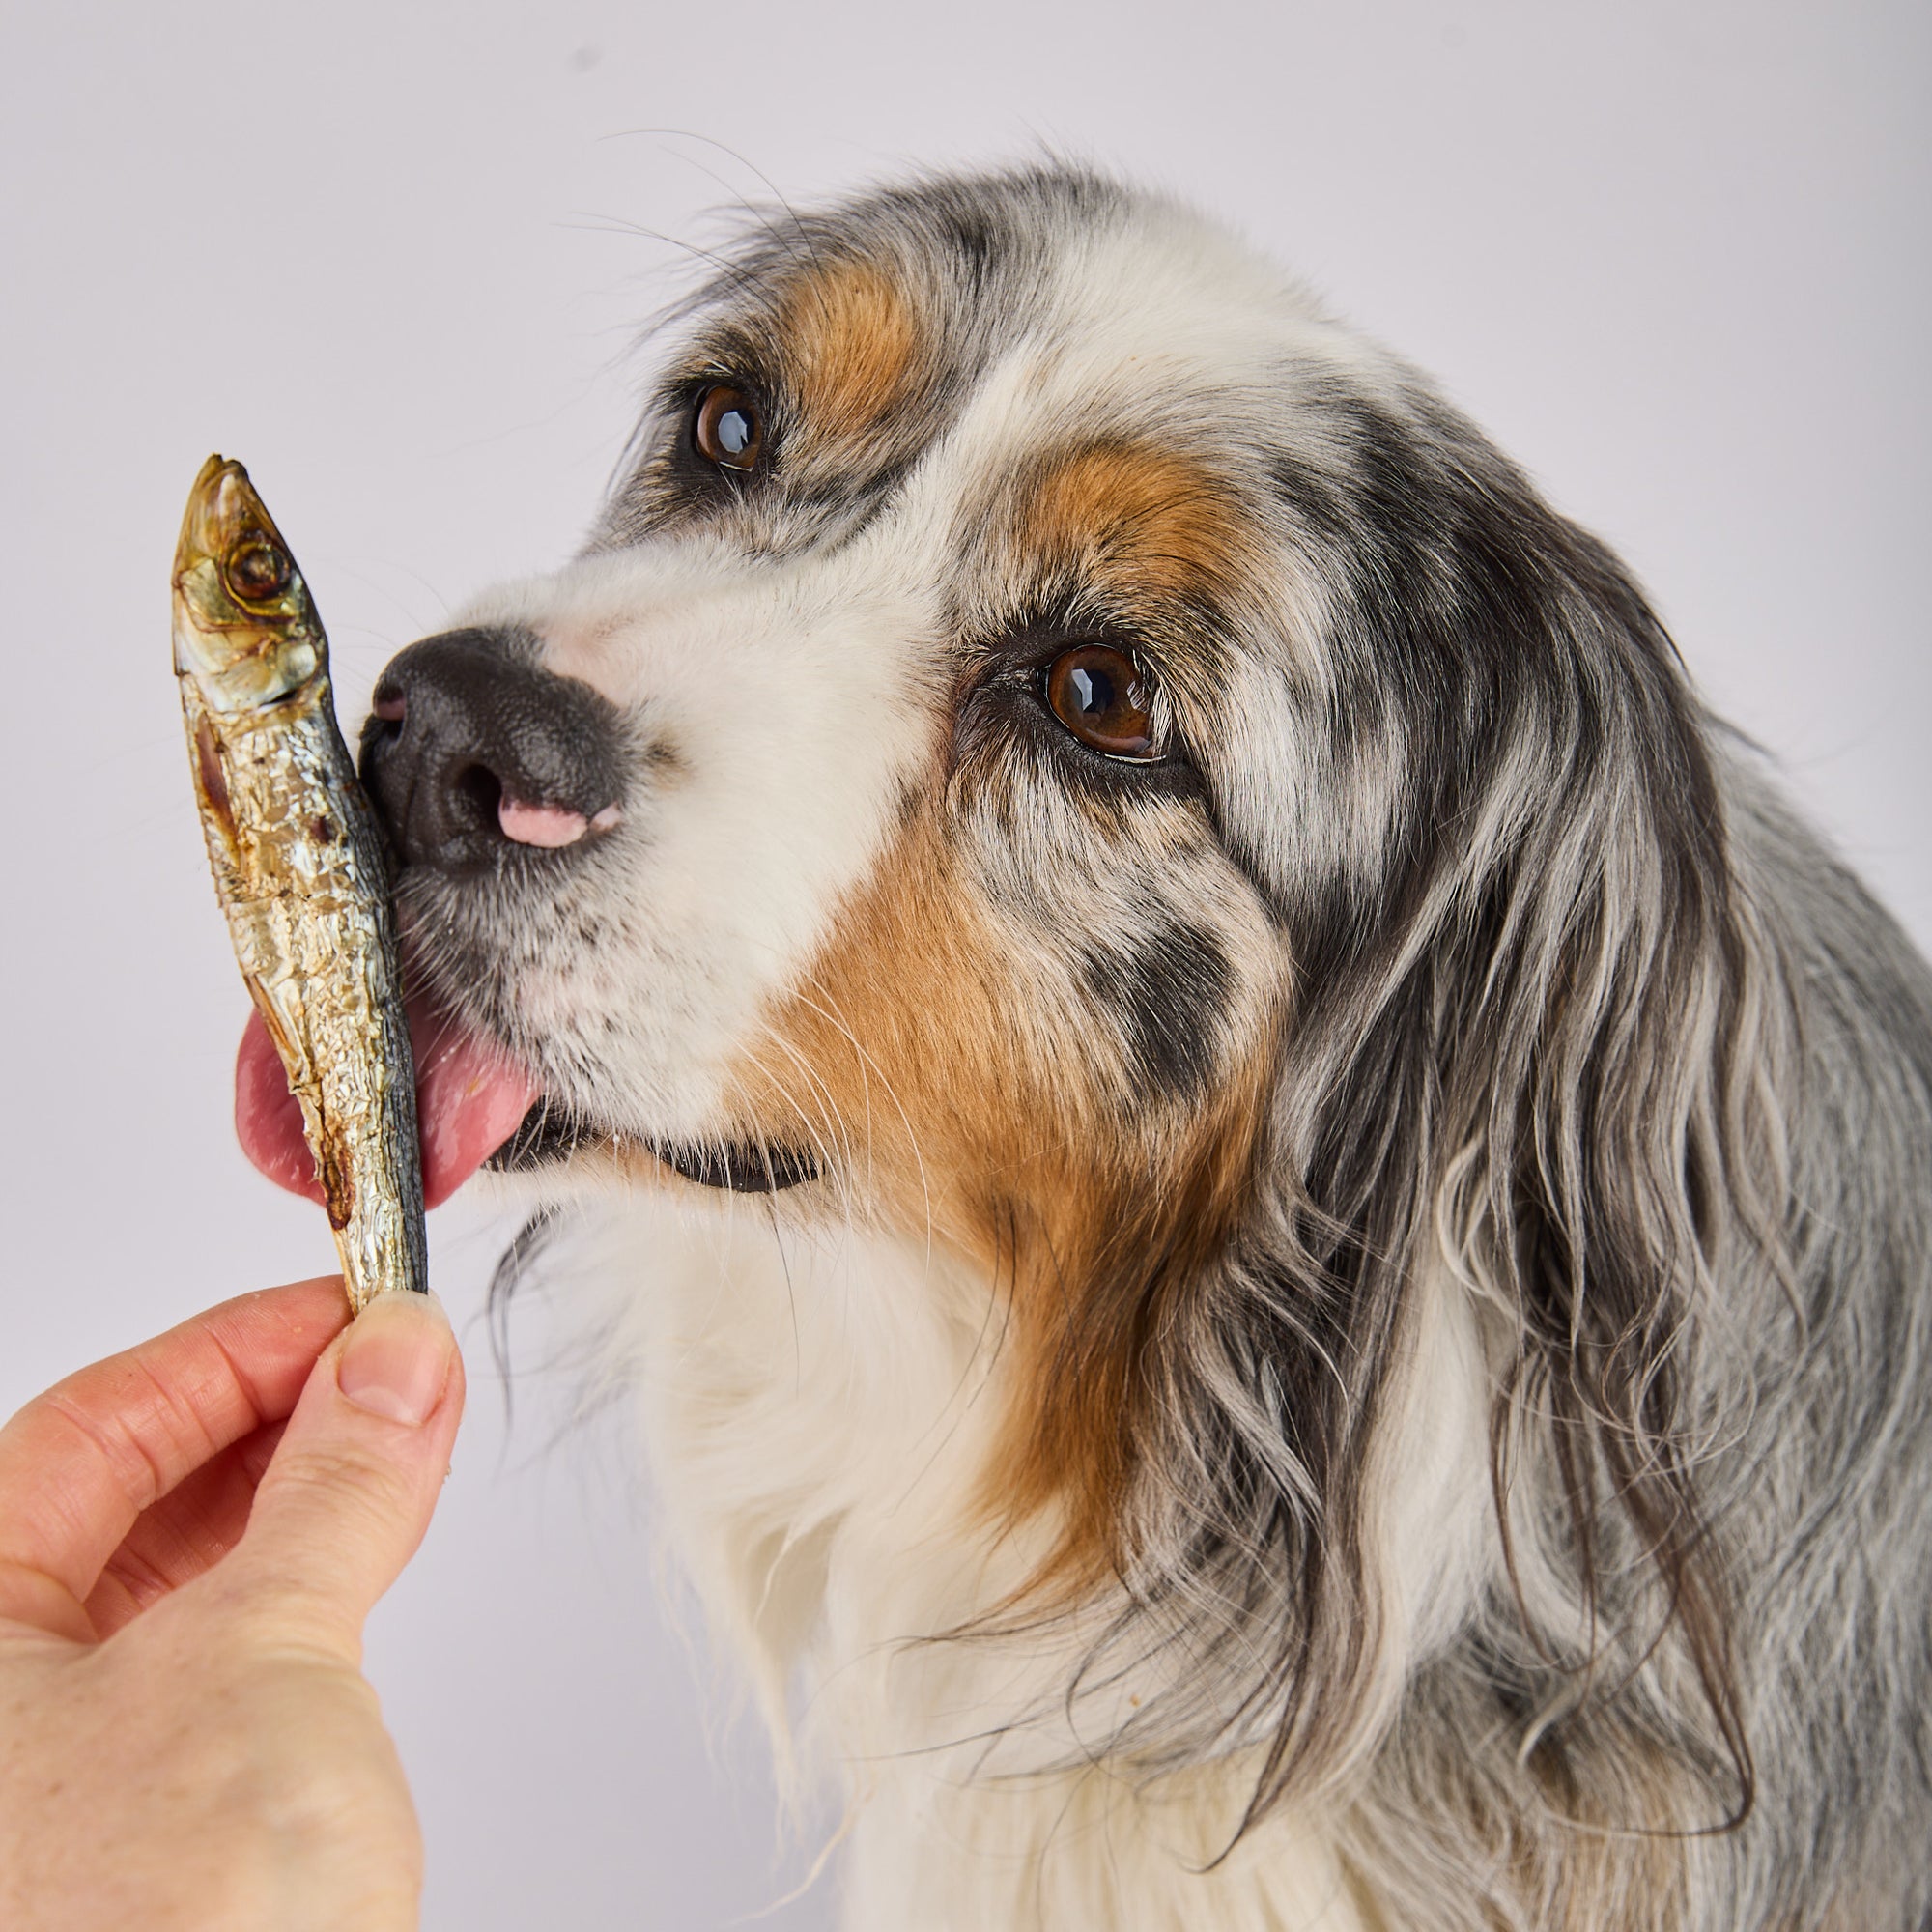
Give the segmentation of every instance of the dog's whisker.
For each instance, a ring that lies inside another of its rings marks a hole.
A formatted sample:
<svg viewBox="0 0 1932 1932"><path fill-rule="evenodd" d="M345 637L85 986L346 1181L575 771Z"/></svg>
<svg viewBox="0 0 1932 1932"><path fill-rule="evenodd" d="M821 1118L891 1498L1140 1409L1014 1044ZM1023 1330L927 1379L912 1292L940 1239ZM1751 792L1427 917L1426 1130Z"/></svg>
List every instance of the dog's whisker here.
<svg viewBox="0 0 1932 1932"><path fill-rule="evenodd" d="M808 975L805 981L818 997L800 993L801 1004L831 1022L851 1046L860 1067L867 1108L867 1147L871 1145L870 1084L875 1076L897 1113L920 1181L923 1235L928 1270L931 1263L933 1222L930 1181L914 1123L891 1080L857 1037L823 984L814 977Z"/></svg>
<svg viewBox="0 0 1932 1932"><path fill-rule="evenodd" d="M848 1232L854 1227L849 1174L849 1136L836 1110L826 1111L830 1101L820 1096L820 1111L816 1119L778 1075L747 1047L747 1060L771 1086L807 1134L819 1156L823 1174L834 1181ZM808 1063L780 1037L766 1030L760 1034L786 1054L810 1083L813 1077Z"/></svg>

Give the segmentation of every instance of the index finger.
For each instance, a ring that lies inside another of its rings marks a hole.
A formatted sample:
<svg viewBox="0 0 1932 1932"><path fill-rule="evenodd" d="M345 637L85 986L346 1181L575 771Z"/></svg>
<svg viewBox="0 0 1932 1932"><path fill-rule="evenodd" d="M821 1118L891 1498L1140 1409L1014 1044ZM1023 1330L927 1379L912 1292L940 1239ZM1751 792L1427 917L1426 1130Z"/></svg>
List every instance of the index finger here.
<svg viewBox="0 0 1932 1932"><path fill-rule="evenodd" d="M0 1430L0 1616L16 1616L79 1637L93 1634L82 1605L109 1558L145 1509L229 1444L290 1413L314 1362L350 1317L339 1277L326 1277L237 1297L132 1349L77 1372L31 1403Z"/></svg>

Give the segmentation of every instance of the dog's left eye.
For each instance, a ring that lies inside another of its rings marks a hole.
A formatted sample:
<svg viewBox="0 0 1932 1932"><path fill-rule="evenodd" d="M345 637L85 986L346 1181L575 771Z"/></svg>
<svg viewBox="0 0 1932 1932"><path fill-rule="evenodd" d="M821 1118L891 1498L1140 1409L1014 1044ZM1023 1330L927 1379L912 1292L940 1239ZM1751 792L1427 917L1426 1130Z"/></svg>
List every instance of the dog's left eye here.
<svg viewBox="0 0 1932 1932"><path fill-rule="evenodd" d="M1149 761L1160 755L1151 710L1151 696L1132 660L1123 651L1102 644L1083 644L1063 652L1045 668L1043 689L1046 701L1062 724L1081 742L1109 756Z"/></svg>
<svg viewBox="0 0 1932 1932"><path fill-rule="evenodd" d="M744 391L724 384L708 388L699 399L692 431L694 445L702 457L723 468L743 472L756 469L763 448L762 419L754 401Z"/></svg>

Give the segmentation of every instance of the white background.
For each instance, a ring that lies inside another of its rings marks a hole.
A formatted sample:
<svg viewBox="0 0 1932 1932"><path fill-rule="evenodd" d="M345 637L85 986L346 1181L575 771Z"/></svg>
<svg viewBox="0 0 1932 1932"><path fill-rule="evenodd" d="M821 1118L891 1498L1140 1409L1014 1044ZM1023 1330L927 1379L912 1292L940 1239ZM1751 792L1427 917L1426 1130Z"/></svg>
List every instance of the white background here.
<svg viewBox="0 0 1932 1932"><path fill-rule="evenodd" d="M1932 935L1928 807L1928 98L1932 14L1920 4L1619 0L1617 5L1120 5L994 0L973 11L879 4L246 5L12 5L0 29L0 553L5 588L4 1156L8 1240L0 1326L0 1413L65 1371L240 1289L332 1266L323 1217L254 1179L231 1140L228 1068L243 1006L193 825L166 642L166 573L185 485L211 448L247 461L318 592L352 721L381 663L485 580L559 560L590 515L646 368L628 348L741 193L811 197L921 161L1001 158L1049 143L1181 190L1305 270L1337 305L1417 359L1647 580L1705 692L1784 757L1794 783L1922 942ZM804 1874L807 1851L777 1847L760 1754L673 1632L652 1579L649 1511L618 1429L560 1434L570 1378L544 1370L541 1321L518 1322L513 1431L480 1321L483 1284L506 1230L462 1205L434 1220L436 1280L466 1336L474 1396L442 1512L418 1563L377 1616L369 1653L429 1833L431 1928L709 1927L741 1921ZM763 1922L824 1926L824 1887Z"/></svg>

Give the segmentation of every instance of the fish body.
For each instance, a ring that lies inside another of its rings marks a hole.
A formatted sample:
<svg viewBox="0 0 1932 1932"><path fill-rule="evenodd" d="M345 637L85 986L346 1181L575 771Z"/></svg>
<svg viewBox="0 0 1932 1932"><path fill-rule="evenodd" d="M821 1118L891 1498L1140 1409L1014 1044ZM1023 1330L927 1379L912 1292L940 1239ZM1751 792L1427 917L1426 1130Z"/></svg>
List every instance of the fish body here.
<svg viewBox="0 0 1932 1932"><path fill-rule="evenodd" d="M173 627L175 657L199 812L219 899L241 968L298 1102L353 1306L386 1289L426 1291L426 1249L413 1071L383 840L334 716L327 639L298 568L240 463L210 457L191 490L174 567Z"/></svg>

